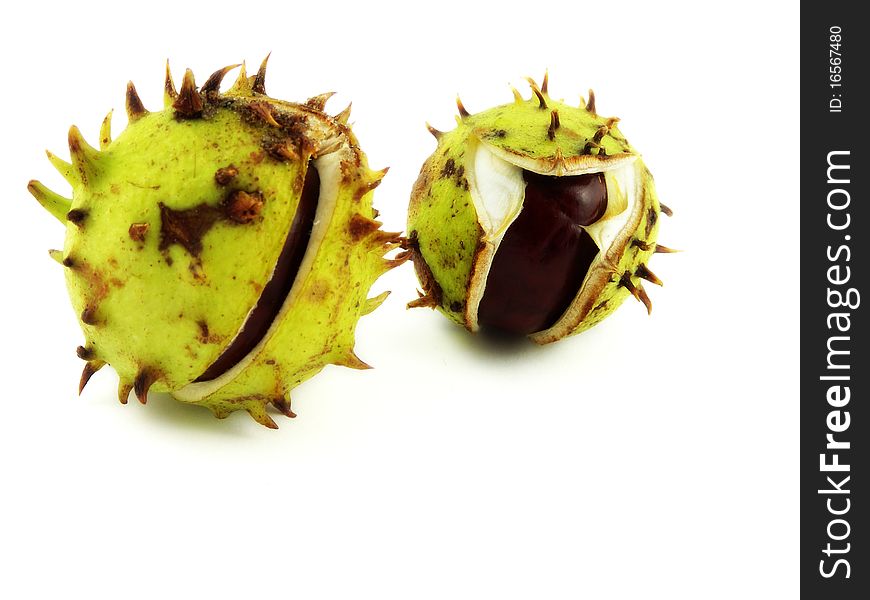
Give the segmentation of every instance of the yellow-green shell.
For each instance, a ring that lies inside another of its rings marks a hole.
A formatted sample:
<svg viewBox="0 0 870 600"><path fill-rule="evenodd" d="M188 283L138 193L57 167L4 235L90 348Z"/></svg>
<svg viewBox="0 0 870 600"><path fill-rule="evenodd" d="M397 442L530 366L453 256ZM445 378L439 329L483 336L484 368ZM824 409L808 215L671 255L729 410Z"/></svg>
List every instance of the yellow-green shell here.
<svg viewBox="0 0 870 600"><path fill-rule="evenodd" d="M115 141L104 124L99 151L87 145L75 127L70 132L71 165L49 155L73 187L72 200L65 200L33 181L29 187L40 202L67 224L62 257L71 300L87 340L78 353L88 362L82 382L104 364L111 364L120 378L119 397L124 403L132 388L143 402L148 390L168 392L181 400L209 407L219 418L242 408L266 426L275 426L265 407L271 403L289 415L289 391L330 363L367 369L353 351L357 319L374 309L385 297L366 299L373 281L400 261L382 258L401 241L398 235L380 231L372 205L372 192L385 173L372 171L346 123L347 112L333 118L322 111L327 96L315 97L302 105L270 99L261 87L265 64L255 78L242 74L229 92L197 93L205 108L192 118L172 107L179 100L167 75L166 110L147 113L128 92L129 125ZM261 344L228 372L211 382L193 383L236 337L270 277L293 220L310 163L318 169L322 184L315 227L293 288ZM242 223L226 218L217 219L201 236L201 250L195 253L180 243L163 243L161 205L175 211L217 210L236 189L263 199L257 216ZM289 152L276 157L274 145L285 142ZM220 170L232 169L233 177L218 177Z"/></svg>
<svg viewBox="0 0 870 600"><path fill-rule="evenodd" d="M633 295L649 306L649 300L637 274L639 267L645 269L651 255L655 253L661 207L656 195L652 177L639 156L616 126L617 119L597 115L592 101L579 107L567 105L548 96L546 81L542 88L531 82L534 95L525 101L515 91L515 102L470 115L461 104L456 129L443 133L429 127L437 139L437 148L425 162L411 193L407 229L414 264L423 289L420 297L408 305L434 307L450 319L472 331L476 331L476 319L469 301L476 286L486 285L480 266L486 259L485 237L468 182L472 147L482 144L519 166L541 173L559 176L599 171L632 160L642 183L642 190L624 229L602 257L593 264L573 303L551 328L528 336L537 343L549 343L592 327L614 311L628 295Z"/></svg>

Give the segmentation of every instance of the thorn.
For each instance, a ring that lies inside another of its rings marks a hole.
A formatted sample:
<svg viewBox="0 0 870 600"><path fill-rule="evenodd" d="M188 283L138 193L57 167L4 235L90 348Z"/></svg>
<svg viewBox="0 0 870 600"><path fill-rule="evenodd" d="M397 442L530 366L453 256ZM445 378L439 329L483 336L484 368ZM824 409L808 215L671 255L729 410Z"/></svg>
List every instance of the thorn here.
<svg viewBox="0 0 870 600"><path fill-rule="evenodd" d="M681 251L679 250L673 249L657 244L655 246L654 252L657 253L676 253Z"/></svg>
<svg viewBox="0 0 870 600"><path fill-rule="evenodd" d="M250 82L247 76L245 60L243 61L237 78L230 90L227 92L228 94L243 95L243 96L250 95L252 90Z"/></svg>
<svg viewBox="0 0 870 600"><path fill-rule="evenodd" d="M632 295L636 299L645 305L649 314L651 314L652 305L648 296L640 283L635 286L630 279L630 274L627 270L620 279L619 286L626 288Z"/></svg>
<svg viewBox="0 0 870 600"><path fill-rule="evenodd" d="M349 120L351 112L352 103L349 103L346 108L336 115L335 118L338 122L346 126Z"/></svg>
<svg viewBox="0 0 870 600"><path fill-rule="evenodd" d="M470 114L463 104L459 96L457 94L456 99L456 103L461 119L465 120L464 119L470 116Z"/></svg>
<svg viewBox="0 0 870 600"><path fill-rule="evenodd" d="M269 155L279 161L295 161L299 159L299 153L286 141L266 145L264 148Z"/></svg>
<svg viewBox="0 0 870 600"><path fill-rule="evenodd" d="M76 349L76 356L82 360L89 361L93 359L95 354L93 348L86 348L80 345Z"/></svg>
<svg viewBox="0 0 870 600"><path fill-rule="evenodd" d="M272 114L271 109L266 102L253 102L248 105L252 112L269 125L280 128L281 126L274 118Z"/></svg>
<svg viewBox="0 0 870 600"><path fill-rule="evenodd" d="M142 405L146 404L148 391L156 380L155 374L149 368L143 368L136 376L133 386L133 391Z"/></svg>
<svg viewBox="0 0 870 600"><path fill-rule="evenodd" d="M230 65L216 71L210 76L202 87L200 91L201 94L206 95L213 93L220 93L220 86L224 78L228 72L242 65L236 64L234 65Z"/></svg>
<svg viewBox="0 0 870 600"><path fill-rule="evenodd" d="M585 107L588 112L592 113L596 112L594 91L590 88L588 92L588 100Z"/></svg>
<svg viewBox="0 0 870 600"><path fill-rule="evenodd" d="M129 396L133 388L134 387L123 380L119 381L118 394L118 398L121 404L127 405L128 400Z"/></svg>
<svg viewBox="0 0 870 600"><path fill-rule="evenodd" d="M387 259L383 261L385 269L385 272L398 266L408 261L411 257L411 251L404 251L399 253L392 259Z"/></svg>
<svg viewBox="0 0 870 600"><path fill-rule="evenodd" d="M63 254L61 250L50 249L48 252L49 256L55 261L65 267L65 260L62 255Z"/></svg>
<svg viewBox="0 0 870 600"><path fill-rule="evenodd" d="M80 319L84 324L89 325L93 325L97 324L96 313L96 309L88 305L80 314Z"/></svg>
<svg viewBox="0 0 870 600"><path fill-rule="evenodd" d="M544 109L548 108L547 104L541 91L538 87L536 83L531 77L526 78L533 92L538 99L539 103L539 108Z"/></svg>
<svg viewBox="0 0 870 600"><path fill-rule="evenodd" d="M283 414L289 418L294 418L297 416L296 413L291 410L290 403L290 399L278 398L272 401L273 406Z"/></svg>
<svg viewBox="0 0 870 600"><path fill-rule="evenodd" d="M78 227L82 226L87 216L88 212L80 209L73 209L66 213L66 220L72 223Z"/></svg>
<svg viewBox="0 0 870 600"><path fill-rule="evenodd" d="M515 104L521 104L525 101L524 100L522 96L518 90L512 85L510 85L511 90L513 95Z"/></svg>
<svg viewBox="0 0 870 600"><path fill-rule="evenodd" d="M48 159L52 165L64 178L70 185L75 186L80 183L73 166L46 149L46 154Z"/></svg>
<svg viewBox="0 0 870 600"><path fill-rule="evenodd" d="M266 94L265 85L265 80L268 61L272 52L269 52L261 63L252 85L252 92L265 95Z"/></svg>
<svg viewBox="0 0 870 600"><path fill-rule="evenodd" d="M386 299L389 295L391 291L385 291L377 296L367 299L363 305L360 315L364 316L369 314L378 308Z"/></svg>
<svg viewBox="0 0 870 600"><path fill-rule="evenodd" d="M648 251L653 247L649 243L635 238L633 240L631 245L638 248L643 251Z"/></svg>
<svg viewBox="0 0 870 600"><path fill-rule="evenodd" d="M164 90L164 108L169 108L174 102L178 95L174 83L171 73L169 62L168 58L166 62Z"/></svg>
<svg viewBox="0 0 870 600"><path fill-rule="evenodd" d="M80 182L87 185L88 181L97 174L98 170L99 151L88 144L84 139L79 129L74 125L70 127L68 134L68 142L73 166L79 174Z"/></svg>
<svg viewBox="0 0 870 600"><path fill-rule="evenodd" d="M37 201L41 206L62 223L66 223L67 215L70 210L72 200L64 197L52 191L36 180L31 180L27 186L28 191Z"/></svg>
<svg viewBox="0 0 870 600"><path fill-rule="evenodd" d="M81 395L85 387L94 373L95 373L107 363L100 361L88 361L85 365L80 378L78 390L78 394Z"/></svg>
<svg viewBox="0 0 870 600"><path fill-rule="evenodd" d="M406 304L406 309L419 308L429 308L433 309L437 308L440 304L437 298L428 294L424 294L418 290L418 298Z"/></svg>
<svg viewBox="0 0 870 600"><path fill-rule="evenodd" d="M431 134L438 140L443 136L444 132L438 130L431 125L427 122L426 123L426 127L430 134Z"/></svg>
<svg viewBox="0 0 870 600"><path fill-rule="evenodd" d="M673 216L673 211L669 207L664 204L660 202L659 205L661 212L665 214L666 216L671 217Z"/></svg>
<svg viewBox="0 0 870 600"><path fill-rule="evenodd" d="M352 351L347 354L333 363L337 365L359 370L365 370L373 368L363 361Z"/></svg>
<svg viewBox="0 0 870 600"><path fill-rule="evenodd" d="M319 111L323 111L327 102L336 92L326 92L309 98L304 104L309 107Z"/></svg>
<svg viewBox="0 0 870 600"><path fill-rule="evenodd" d="M557 110L552 110L551 115L550 124L548 130L548 139L552 141L555 139L555 134L556 130L560 127L559 115Z"/></svg>
<svg viewBox="0 0 870 600"><path fill-rule="evenodd" d="M635 271L635 275L648 281L659 286L663 286L663 282L643 263L640 263L637 267Z"/></svg>
<svg viewBox="0 0 870 600"><path fill-rule="evenodd" d="M199 116L203 109L203 101L201 96L197 91L193 72L187 68L178 96L172 104L177 116L184 118L195 118Z"/></svg>
<svg viewBox="0 0 870 600"><path fill-rule="evenodd" d="M100 150L106 150L112 141L111 132L111 121L113 112L111 109L102 122L100 129L100 142L99 140Z"/></svg>
<svg viewBox="0 0 870 600"><path fill-rule="evenodd" d="M545 72L542 83L540 90L541 89L542 94L547 95L548 95L548 69L545 69Z"/></svg>
<svg viewBox="0 0 870 600"><path fill-rule="evenodd" d="M134 122L150 112L145 109L132 81L129 81L126 89L126 111L130 122Z"/></svg>
<svg viewBox="0 0 870 600"><path fill-rule="evenodd" d="M598 128L591 141L596 147L600 144L604 136L608 133L610 129L605 125Z"/></svg>
<svg viewBox="0 0 870 600"><path fill-rule="evenodd" d="M271 429L278 429L278 425L274 421L267 413L263 404L257 402L256 405L246 409L249 414L255 421L264 426Z"/></svg>

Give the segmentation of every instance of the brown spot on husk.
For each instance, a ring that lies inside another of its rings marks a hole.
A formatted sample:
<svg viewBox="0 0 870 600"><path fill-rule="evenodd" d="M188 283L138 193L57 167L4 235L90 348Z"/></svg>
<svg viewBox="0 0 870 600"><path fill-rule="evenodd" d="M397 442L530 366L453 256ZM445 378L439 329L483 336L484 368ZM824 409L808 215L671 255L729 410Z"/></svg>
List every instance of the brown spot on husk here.
<svg viewBox="0 0 870 600"><path fill-rule="evenodd" d="M656 210L652 207L650 207L647 214L647 218L645 230L645 236L649 237L657 221L658 214Z"/></svg>
<svg viewBox="0 0 870 600"><path fill-rule="evenodd" d="M214 176L215 180L218 185L225 186L229 184L239 173L238 168L231 164L227 166L217 169Z"/></svg>
<svg viewBox="0 0 870 600"><path fill-rule="evenodd" d="M80 209L72 209L67 213L66 217L68 221L79 227L82 226L87 216L87 211Z"/></svg>
<svg viewBox="0 0 870 600"><path fill-rule="evenodd" d="M140 242L138 243L144 242L146 235L150 227L149 223L134 223L129 226L128 232L129 236L133 241Z"/></svg>
<svg viewBox="0 0 870 600"><path fill-rule="evenodd" d="M80 319L84 324L89 325L96 325L98 321L96 317L96 308L92 306L88 306L80 313Z"/></svg>
<svg viewBox="0 0 870 600"><path fill-rule="evenodd" d="M241 190L231 191L218 207L202 203L190 209L176 210L166 206L163 202L158 203L161 214L161 238L158 250L165 253L172 244L180 244L192 257L199 257L202 250L202 239L216 222L223 220L244 225L253 222L261 211L264 201L263 196L258 191L248 192Z"/></svg>
<svg viewBox="0 0 870 600"><path fill-rule="evenodd" d="M377 230L380 226L379 222L367 218L362 215L357 213L352 216L348 225L348 229L351 239L356 242Z"/></svg>
<svg viewBox="0 0 870 600"><path fill-rule="evenodd" d="M250 223L258 217L262 209L264 202L262 195L258 192L250 193L240 190L236 190L227 196L224 205L224 211L227 217L236 223L245 224Z"/></svg>

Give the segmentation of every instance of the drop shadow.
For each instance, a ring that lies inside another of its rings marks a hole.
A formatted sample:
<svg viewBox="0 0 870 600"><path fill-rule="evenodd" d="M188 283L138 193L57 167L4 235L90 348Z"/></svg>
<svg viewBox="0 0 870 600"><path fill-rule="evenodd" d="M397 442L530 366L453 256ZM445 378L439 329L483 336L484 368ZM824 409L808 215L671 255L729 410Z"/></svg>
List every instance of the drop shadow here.
<svg viewBox="0 0 870 600"><path fill-rule="evenodd" d="M188 429L229 438L245 439L249 438L259 429L272 433L269 429L253 421L245 411L235 411L223 419L219 419L207 408L178 401L169 394L150 392L143 418L159 421L161 426L169 426L179 429ZM280 427L291 420L276 412L270 411L270 415ZM135 397L131 395L129 402L136 402ZM246 424L245 419L251 422Z"/></svg>
<svg viewBox="0 0 870 600"><path fill-rule="evenodd" d="M451 343L455 343L472 352L478 353L489 358L501 359L510 358L517 358L524 355L542 355L551 349L552 344L542 346L534 343L525 336L494 330L482 330L476 333L471 333L464 328L451 322L444 322L442 326L444 330L451 339Z"/></svg>

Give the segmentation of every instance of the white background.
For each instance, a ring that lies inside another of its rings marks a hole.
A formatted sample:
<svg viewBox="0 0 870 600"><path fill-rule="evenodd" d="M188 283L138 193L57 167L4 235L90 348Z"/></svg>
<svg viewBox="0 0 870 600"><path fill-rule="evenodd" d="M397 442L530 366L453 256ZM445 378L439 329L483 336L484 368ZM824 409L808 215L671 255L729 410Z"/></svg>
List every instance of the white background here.
<svg viewBox="0 0 870 600"><path fill-rule="evenodd" d="M674 3L535 3L336 3L156 3L17 3L7 7L0 28L4 71L2 87L2 406L0 431L0 596L119 598L796 598L798 585L798 108L798 6L787 2ZM66 157L66 130L74 122L94 145L103 114L115 107L115 135L124 127L124 86L132 78L148 109L161 108L164 60L169 57L178 82L186 66L202 81L215 69L245 59L253 69L270 50L269 93L293 101L335 89L327 109L337 113L352 99L354 128L374 168L392 167L375 200L388 229L402 229L411 184L434 143L423 124L452 128L457 91L472 112L510 101L509 82L529 93L522 78L550 72L551 94L574 102L592 86L600 113L622 117L620 126L653 171L661 198L676 214L662 223L660 242L687 252L657 256L651 265L666 287L646 285L655 306L651 317L633 300L589 333L546 347L498 348L480 341L428 310L404 310L417 287L410 264L383 277L374 288L394 293L358 330L358 354L377 368L362 372L330 366L292 394L297 420L279 419L279 431L265 429L240 412L220 422L207 411L155 394L147 405L117 403L112 369L99 371L81 398L74 393L82 365L73 352L83 339L67 299L61 270L45 253L62 245L63 228L31 199L24 186L33 177L64 193L69 189L42 154L46 147Z"/></svg>

